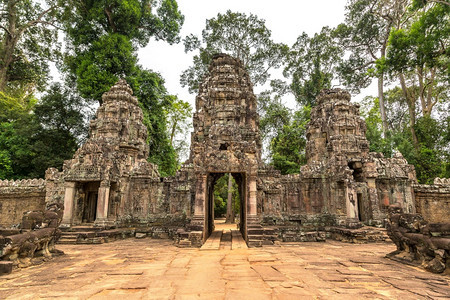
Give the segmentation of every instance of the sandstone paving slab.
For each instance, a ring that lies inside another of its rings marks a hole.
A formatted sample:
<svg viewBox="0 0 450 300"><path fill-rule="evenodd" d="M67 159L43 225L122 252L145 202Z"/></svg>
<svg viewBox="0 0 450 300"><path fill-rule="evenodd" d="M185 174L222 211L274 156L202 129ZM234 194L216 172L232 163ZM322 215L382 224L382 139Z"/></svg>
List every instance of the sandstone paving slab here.
<svg viewBox="0 0 450 300"><path fill-rule="evenodd" d="M373 273L367 270L363 269L359 267L350 267L346 268L339 268L335 271L343 275L364 275L369 276L373 275Z"/></svg>
<svg viewBox="0 0 450 300"><path fill-rule="evenodd" d="M63 245L66 255L55 258L44 264L17 271L0 278L0 299L35 299L39 298L84 299L178 299L273 299L447 299L449 294L449 277L429 273L411 266L384 259L383 255L392 249L392 245L356 245L333 242L332 247L327 243L308 243L298 247L287 246L241 250L200 251L196 249L180 249L173 246L170 241L146 239L138 240L131 239L93 246L77 245ZM336 254L336 249L343 250Z"/></svg>
<svg viewBox="0 0 450 300"><path fill-rule="evenodd" d="M88 298L89 299L95 300L99 299L117 299L121 298L132 299L142 299L145 294L145 290L139 289L105 289L94 295Z"/></svg>
<svg viewBox="0 0 450 300"><path fill-rule="evenodd" d="M263 300L268 299L266 300L272 299L272 292L270 288L263 289L257 288L247 288L243 289L231 289L226 291L225 298L223 299L230 300L242 299L249 300Z"/></svg>
<svg viewBox="0 0 450 300"><path fill-rule="evenodd" d="M211 280L203 281L200 285L198 280L192 279L189 279L181 281L172 283L175 289L177 294L198 294L200 295L205 293L207 294L220 293L224 294L226 284L225 280Z"/></svg>
<svg viewBox="0 0 450 300"><path fill-rule="evenodd" d="M314 299L314 294L304 288L296 287L295 286L291 288L277 287L274 288L272 294L274 299Z"/></svg>
<svg viewBox="0 0 450 300"><path fill-rule="evenodd" d="M248 261L251 263L270 262L273 262L277 260L276 258L269 254L252 254L248 256Z"/></svg>
<svg viewBox="0 0 450 300"><path fill-rule="evenodd" d="M190 257L175 257L170 263L170 267L177 268L182 268L186 267L189 263L191 259Z"/></svg>
<svg viewBox="0 0 450 300"><path fill-rule="evenodd" d="M210 300L208 299L215 300L220 300L224 299L224 295L221 293L203 293L201 294L187 294L175 295L173 299L178 300L186 300L197 299L201 299Z"/></svg>
<svg viewBox="0 0 450 300"><path fill-rule="evenodd" d="M261 265L252 265L251 268L257 272L261 277L264 281L284 281L288 278L281 273L277 270L272 267L273 266Z"/></svg>
<svg viewBox="0 0 450 300"><path fill-rule="evenodd" d="M322 280L330 282L346 282L346 277L342 276L339 274L335 272L336 273L330 273L324 272L316 275Z"/></svg>
<svg viewBox="0 0 450 300"><path fill-rule="evenodd" d="M244 271L224 271L222 274L222 278L226 279L227 280L234 280L238 279L242 281L246 281L255 280L259 278L260 278L259 274L252 270L246 270Z"/></svg>
<svg viewBox="0 0 450 300"><path fill-rule="evenodd" d="M153 288L149 288L145 291L143 291L143 295L142 299L149 299L160 300L173 299L175 294L175 290L169 286L165 286L167 287Z"/></svg>

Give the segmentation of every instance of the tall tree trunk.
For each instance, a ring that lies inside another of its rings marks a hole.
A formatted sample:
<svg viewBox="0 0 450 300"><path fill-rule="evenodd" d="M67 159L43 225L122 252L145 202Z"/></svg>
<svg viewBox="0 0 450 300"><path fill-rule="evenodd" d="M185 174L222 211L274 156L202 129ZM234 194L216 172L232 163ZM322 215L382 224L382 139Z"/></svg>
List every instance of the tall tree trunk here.
<svg viewBox="0 0 450 300"><path fill-rule="evenodd" d="M8 82L7 73L10 66L13 61L14 50L16 46L18 39L18 34L16 26L17 18L15 3L9 2L7 8L7 20L8 24L7 29L5 27L5 33L3 37L2 45L3 51L1 52L0 63L0 91L4 91Z"/></svg>
<svg viewBox="0 0 450 300"><path fill-rule="evenodd" d="M226 223L233 223L234 221L233 214L232 195L232 177L231 173L228 173L228 189L227 202L227 206Z"/></svg>
<svg viewBox="0 0 450 300"><path fill-rule="evenodd" d="M416 102L415 96L410 93L407 88L404 76L401 72L399 76L400 81L402 90L407 103L410 117L410 129L412 137L413 145L416 151L418 152L419 150L419 144L417 136L414 128L416 120L416 116L415 109L416 105L415 100Z"/></svg>
<svg viewBox="0 0 450 300"><path fill-rule="evenodd" d="M175 120L171 130L170 139L170 144L173 148L173 140L175 135L177 123L177 121Z"/></svg>
<svg viewBox="0 0 450 300"><path fill-rule="evenodd" d="M378 79L378 96L379 100L380 112L382 123L383 138L386 138L386 134L388 126L385 108L384 95L384 76L382 73Z"/></svg>
<svg viewBox="0 0 450 300"><path fill-rule="evenodd" d="M383 72L379 75L378 80L378 95L380 110L380 114L382 122L382 128L383 138L386 138L386 134L388 127L386 113L385 109L384 92L384 72ZM386 33L385 37L384 42L380 50L381 57L379 58L384 58L386 54L386 51L387 43L390 31L390 25L389 28Z"/></svg>

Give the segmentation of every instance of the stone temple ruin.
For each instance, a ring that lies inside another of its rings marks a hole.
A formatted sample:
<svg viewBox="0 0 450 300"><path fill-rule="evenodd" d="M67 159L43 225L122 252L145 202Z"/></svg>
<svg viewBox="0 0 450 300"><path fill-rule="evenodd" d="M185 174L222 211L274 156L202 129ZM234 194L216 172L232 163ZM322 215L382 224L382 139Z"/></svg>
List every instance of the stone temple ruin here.
<svg viewBox="0 0 450 300"><path fill-rule="evenodd" d="M21 215L14 218L6 217L14 210L23 212L53 203L64 204L64 212L61 226L71 230L81 225L101 229L134 228L135 232L154 237L171 237L181 246L201 246L214 230L213 190L215 182L225 173L231 173L237 183L240 197L239 229L248 246L259 246L280 241L317 241L346 235L349 240L355 240L358 228L367 225L382 227L386 221L389 206L395 204L402 207L404 213L411 214L420 213L427 222L448 222L450 191L449 181L438 179L435 185L417 185L414 168L397 152L393 158L384 158L382 154L369 152L365 122L359 117L359 105L350 102L350 93L339 89L323 90L317 98L317 106L312 109L307 133L306 164L294 175L283 175L261 161L261 142L256 99L249 76L240 61L225 54L219 54L214 57L196 98L196 111L193 116L194 130L191 137L191 152L189 158L173 178L161 178L156 165L148 162L147 129L142 123L143 114L132 91L125 81L121 80L103 95L103 103L98 109L95 120L91 121L89 140L77 150L72 160L65 161L62 172L52 168L47 170L45 182L33 188L16 182L0 181L1 226L8 227L19 222ZM21 204L27 199L36 204L21 209Z"/></svg>

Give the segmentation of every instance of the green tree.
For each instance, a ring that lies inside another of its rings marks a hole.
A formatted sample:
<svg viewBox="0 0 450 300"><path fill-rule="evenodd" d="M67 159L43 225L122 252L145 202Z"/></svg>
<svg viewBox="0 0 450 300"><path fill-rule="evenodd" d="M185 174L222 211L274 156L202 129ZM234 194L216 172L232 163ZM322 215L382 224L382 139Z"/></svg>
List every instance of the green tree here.
<svg viewBox="0 0 450 300"><path fill-rule="evenodd" d="M208 19L205 28L202 32L202 41L196 36L192 34L184 38L185 52L197 50L200 52L193 59L193 65L183 72L179 81L183 87L188 86L191 93L197 92L200 82L206 73L213 55L217 53L226 53L241 60L248 72L254 85L263 85L270 77L270 71L274 68L278 68L282 65L284 57L288 49L287 45L276 43L272 40L270 31L265 25L265 20L259 18L254 14L247 15L243 13L232 12L229 10L224 14L218 14L216 18Z"/></svg>
<svg viewBox="0 0 450 300"><path fill-rule="evenodd" d="M382 123L383 136L386 136L387 126L387 120L384 97L384 87L385 73L382 71L375 74L370 71L374 69L377 60L385 57L391 28L398 28L406 11L405 8L408 0L395 0L391 1L381 0L350 0L346 8L346 15L345 22L339 25L335 32L340 36L341 42L345 49L350 52L348 59L344 60L338 69L340 74L341 79L346 86L357 92L366 87L372 82L373 76L377 78L379 106Z"/></svg>
<svg viewBox="0 0 450 300"><path fill-rule="evenodd" d="M450 153L449 144L449 124L450 118L448 114L448 105L438 105L437 108L442 110L441 115L438 119L425 116L418 118L414 125L414 129L417 134L419 145L419 150L415 149L412 138L410 129L409 112L407 105L406 100L400 87L396 87L385 92L386 107L389 112L388 118L389 134L386 139L380 139L381 135L381 120L378 108L378 98L370 97L366 97L363 102L364 117L367 125L367 138L370 144L370 151L382 152L387 157L392 157L392 148L401 152L408 162L415 166L417 177L420 183L432 183L435 177L448 177L448 170Z"/></svg>
<svg viewBox="0 0 450 300"><path fill-rule="evenodd" d="M170 143L177 153L177 159L179 166L182 162L181 159L186 159L189 151L188 142L185 138L189 136L190 122L192 118L192 109L191 105L187 102L177 98L176 96L170 96L172 99L172 104L166 112L167 116L168 127L170 132Z"/></svg>
<svg viewBox="0 0 450 300"><path fill-rule="evenodd" d="M31 137L37 130L32 112L37 100L34 96L30 95L27 91L23 91L19 89L14 91L14 96L0 91L0 173L1 179L15 179L27 177L30 168L29 163L33 157Z"/></svg>
<svg viewBox="0 0 450 300"><path fill-rule="evenodd" d="M259 129L261 133L263 140L269 140L269 141L275 137L279 129L286 125L290 123L291 119L291 113L290 109L285 106L281 101L281 97L276 94L273 98L270 92L266 91L260 95L258 99L259 103L258 107L258 111L260 118Z"/></svg>
<svg viewBox="0 0 450 300"><path fill-rule="evenodd" d="M31 164L30 177L44 177L46 169L50 167L57 167L62 168L64 160L70 159L82 141L86 138L87 128L83 113L85 110L86 103L75 91L63 88L60 83L55 83L50 86L47 92L40 100L34 108L34 114L37 131L31 138L33 157Z"/></svg>
<svg viewBox="0 0 450 300"><path fill-rule="evenodd" d="M34 98L30 99L28 104L18 105L20 99L15 99L15 106L1 111L6 112L0 116L0 178L11 178L15 179L35 177L43 177L47 168L53 166L62 166L64 160L71 158L79 143L86 131L84 118L82 113L84 104L83 100L72 91L64 90L60 84L53 84L49 90L37 103ZM1 107L7 108L9 102L3 101Z"/></svg>
<svg viewBox="0 0 450 300"><path fill-rule="evenodd" d="M151 71L138 68L136 74L127 78L130 85L139 101L139 104L143 111L144 119L144 123L148 130L148 142L150 151L149 156L149 160L159 166L159 171L162 176L166 176L173 175L177 169L177 155L170 143L169 131L167 125L166 111L171 108L174 97L167 94L167 90L164 86L164 80L160 75Z"/></svg>
<svg viewBox="0 0 450 300"><path fill-rule="evenodd" d="M55 27L56 21L55 16L57 12L57 6L56 1L40 1L24 0L20 1L0 0L0 7L0 91L5 92L7 88L12 89L20 88L32 92L36 87L43 88L48 78L48 60L54 60L56 52L57 31Z"/></svg>
<svg viewBox="0 0 450 300"><path fill-rule="evenodd" d="M226 213L227 209L228 185L228 179L229 174L227 173L216 181L214 188L214 213L215 217L224 217ZM233 206L234 214L239 214L240 202L238 187L233 177L232 178L232 190L231 188Z"/></svg>
<svg viewBox="0 0 450 300"><path fill-rule="evenodd" d="M135 76L140 73L136 64L137 60L136 51L139 46L146 46L152 36L157 40L164 40L171 44L179 41L179 31L184 20L183 15L179 12L177 2L173 0L162 0L158 1L144 0L128 0L98 1L83 0L79 1L64 1L64 13L62 17L64 28L67 34L67 41L66 66L71 76L71 80L76 81L78 89L83 97L101 102L101 95L105 92L121 77Z"/></svg>
<svg viewBox="0 0 450 300"><path fill-rule="evenodd" d="M37 128L34 123L31 115L22 114L18 119L11 122L4 122L0 123L0 151L2 159L2 163L0 166L0 173L4 179L20 179L29 177L31 168L30 163L34 157L31 138Z"/></svg>
<svg viewBox="0 0 450 300"><path fill-rule="evenodd" d="M300 169L300 166L306 163L305 153L306 141L306 126L310 119L310 114L311 106L303 106L300 110L296 111L290 119L288 123L279 128L277 134L271 141L270 147L271 151L271 164L283 174L299 173Z"/></svg>
<svg viewBox="0 0 450 300"><path fill-rule="evenodd" d="M304 32L297 39L296 43L291 47L287 60L287 64L283 72L284 76L291 79L290 89L294 95L299 104L314 106L316 98L322 89L329 88L334 77L335 70L343 55L343 51L340 46L334 35L333 30L328 27L323 27L320 33L310 37Z"/></svg>
<svg viewBox="0 0 450 300"><path fill-rule="evenodd" d="M378 72L389 72L391 76L398 78L410 113L410 128L414 146L416 151L420 152L420 141L415 131L417 103L419 103L420 111L423 117L430 117L436 104L449 101L449 86L450 72L448 67L450 60L448 49L450 42L449 38L450 34L449 18L450 7L447 3L433 2L427 4L423 1L413 1L409 11L413 12L404 23L403 27L396 28L390 34L386 58L377 60Z"/></svg>
<svg viewBox="0 0 450 300"><path fill-rule="evenodd" d="M166 114L173 102L164 86L164 81L159 74L144 69L138 65L136 52L139 48L147 45L150 39L163 40L171 44L179 42L179 32L184 19L179 10L176 0L161 0L157 1L145 0L92 1L88 0L74 1L64 1L64 12L62 19L67 35L67 50L65 60L65 70L69 82L75 82L80 95L87 99L101 103L101 95L109 89L120 78L126 78L138 99L144 114L144 122L148 128L150 152L149 160L158 164L162 175L173 175L177 168L176 154L170 143L169 134L166 122Z"/></svg>

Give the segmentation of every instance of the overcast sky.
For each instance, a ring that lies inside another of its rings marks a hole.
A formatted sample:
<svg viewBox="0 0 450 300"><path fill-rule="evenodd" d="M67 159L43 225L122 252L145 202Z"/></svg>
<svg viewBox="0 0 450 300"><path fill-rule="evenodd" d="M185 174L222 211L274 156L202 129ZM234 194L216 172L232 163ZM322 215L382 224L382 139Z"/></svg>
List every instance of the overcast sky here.
<svg viewBox="0 0 450 300"><path fill-rule="evenodd" d="M302 32L312 35L320 31L323 26L333 27L344 21L344 10L347 0L236 0L177 0L180 10L185 17L185 21L181 31L182 37L192 33L200 37L205 25L206 20L216 17L218 13L224 13L229 9L234 12L252 13L265 20L267 28L271 30L273 41L281 42L291 46ZM187 88L182 88L179 82L180 74L192 64L192 57L195 52L185 53L183 44L171 45L164 42L157 42L153 40L146 47L140 50L138 54L140 64L161 74L165 80L169 93L177 95L182 99L194 104L195 95L189 94ZM293 106L293 99L286 99L289 106ZM370 89L363 94L371 93ZM360 96L354 98L359 100ZM255 93L259 92L256 88Z"/></svg>

